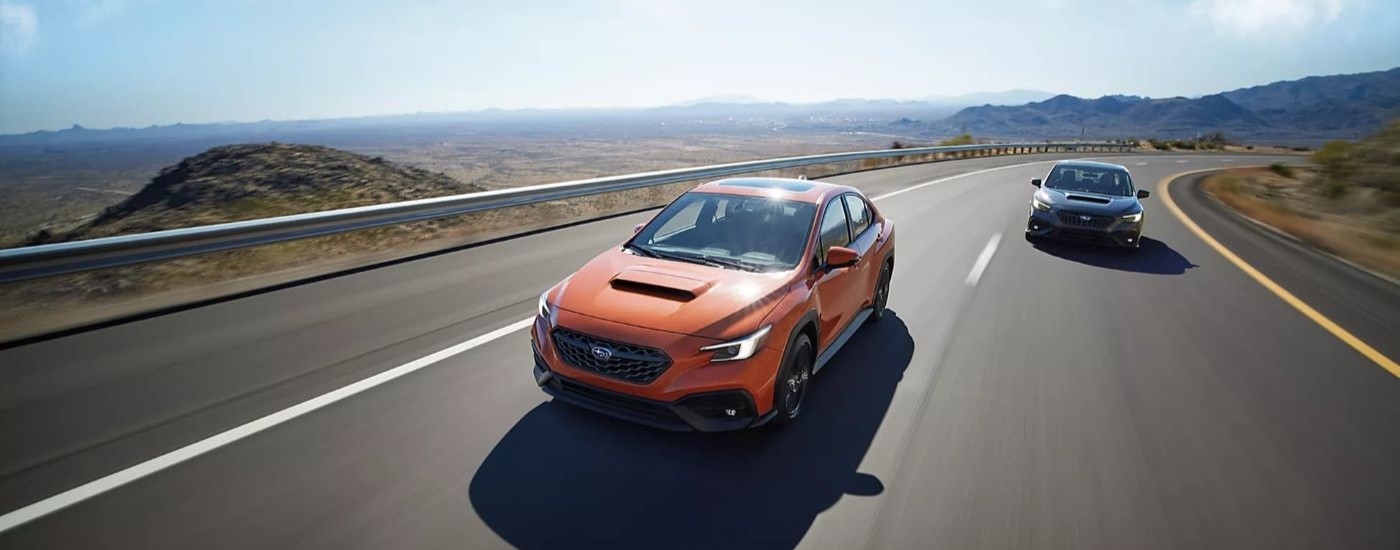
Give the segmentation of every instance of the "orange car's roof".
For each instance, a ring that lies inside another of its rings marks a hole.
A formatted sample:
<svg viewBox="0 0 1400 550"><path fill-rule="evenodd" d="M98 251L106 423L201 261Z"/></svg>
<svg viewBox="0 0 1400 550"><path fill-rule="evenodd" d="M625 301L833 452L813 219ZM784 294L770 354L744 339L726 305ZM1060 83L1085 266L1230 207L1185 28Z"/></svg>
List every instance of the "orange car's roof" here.
<svg viewBox="0 0 1400 550"><path fill-rule="evenodd" d="M692 192L716 193L747 196L755 196L797 201L818 204L826 197L838 192L857 191L851 187L810 180L764 177L745 177L718 180L700 185Z"/></svg>

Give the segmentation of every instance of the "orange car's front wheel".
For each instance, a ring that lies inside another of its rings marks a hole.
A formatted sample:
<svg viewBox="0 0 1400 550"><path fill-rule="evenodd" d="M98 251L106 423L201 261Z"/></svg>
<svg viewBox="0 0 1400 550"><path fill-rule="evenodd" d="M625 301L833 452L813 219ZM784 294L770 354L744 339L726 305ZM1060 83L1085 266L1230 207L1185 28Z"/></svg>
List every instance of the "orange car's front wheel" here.
<svg viewBox="0 0 1400 550"><path fill-rule="evenodd" d="M872 298L872 311L871 318L876 321L882 319L887 308L890 281L892 277L892 263L886 262L882 267Z"/></svg>
<svg viewBox="0 0 1400 550"><path fill-rule="evenodd" d="M777 382L774 393L776 415L773 421L777 424L783 424L793 421L800 412L807 390L815 355L813 346L809 337L805 334L800 334L791 344L792 348L777 376Z"/></svg>

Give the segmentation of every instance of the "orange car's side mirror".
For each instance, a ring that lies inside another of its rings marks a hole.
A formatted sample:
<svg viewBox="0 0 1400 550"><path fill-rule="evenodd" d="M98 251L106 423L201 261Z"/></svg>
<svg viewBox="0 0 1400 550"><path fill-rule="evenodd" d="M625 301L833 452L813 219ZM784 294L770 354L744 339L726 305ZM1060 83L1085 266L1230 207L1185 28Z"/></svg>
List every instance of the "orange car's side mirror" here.
<svg viewBox="0 0 1400 550"><path fill-rule="evenodd" d="M646 225L645 221L641 223L639 223L634 226L634 234L640 232Z"/></svg>
<svg viewBox="0 0 1400 550"><path fill-rule="evenodd" d="M828 249L826 256L826 268L829 270L847 267L854 265L859 261L860 257L858 253L854 250L849 248L836 246Z"/></svg>

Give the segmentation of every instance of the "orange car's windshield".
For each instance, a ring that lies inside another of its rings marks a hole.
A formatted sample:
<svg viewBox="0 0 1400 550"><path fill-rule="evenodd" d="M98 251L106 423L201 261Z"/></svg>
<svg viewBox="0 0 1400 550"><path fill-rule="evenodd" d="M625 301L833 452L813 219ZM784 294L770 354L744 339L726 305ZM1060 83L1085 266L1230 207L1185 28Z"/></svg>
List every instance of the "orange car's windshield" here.
<svg viewBox="0 0 1400 550"><path fill-rule="evenodd" d="M707 193L688 193L673 202L635 236L629 245L641 252L677 260L714 264L718 266L755 271L775 271L792 269L800 263L816 209L814 204L769 198Z"/></svg>

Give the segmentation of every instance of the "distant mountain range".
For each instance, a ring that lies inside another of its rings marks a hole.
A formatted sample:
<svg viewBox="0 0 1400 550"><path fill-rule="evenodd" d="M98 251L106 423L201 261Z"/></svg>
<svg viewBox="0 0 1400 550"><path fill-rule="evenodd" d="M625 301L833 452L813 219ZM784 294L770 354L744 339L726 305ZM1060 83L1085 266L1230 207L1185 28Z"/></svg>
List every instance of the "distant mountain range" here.
<svg viewBox="0 0 1400 550"><path fill-rule="evenodd" d="M769 101L746 95L713 96L675 103L664 108L729 105L734 106L778 106L817 110L833 108L907 106L950 106L961 107L975 105L1017 105L1045 99L1056 95L1052 92L1019 89L995 92L979 92L957 95L930 96L916 99L878 99L844 98L821 102L809 103L790 103Z"/></svg>
<svg viewBox="0 0 1400 550"><path fill-rule="evenodd" d="M328 119L180 124L92 129L77 124L61 130L44 130L20 134L0 135L0 149L147 142L190 142L201 146L189 152L220 144L277 140L340 146L353 145L345 136L370 132L396 134L445 132L519 130L574 133L581 123L591 128L651 125L669 122L745 118L783 125L820 125L822 131L864 129L833 126L831 121L848 125L856 121L911 119L937 121L968 105L995 104L1017 104L1054 95L1048 92L1014 90L908 100L845 98L813 103L774 102L741 95L706 97L665 106L645 108L493 109L459 112L421 113Z"/></svg>
<svg viewBox="0 0 1400 550"><path fill-rule="evenodd" d="M275 140L352 148L369 140L379 143L394 139L439 143L461 133L492 134L507 132L552 133L558 135L632 135L662 132L676 136L718 132L760 133L793 132L889 134L914 140L935 139L964 131L983 138L1028 139L1077 137L1098 138L1135 137L1183 138L1217 130L1232 138L1288 142L1312 142L1336 138L1359 139L1400 115L1400 67L1392 70L1349 75L1317 76L1196 97L1150 98L1119 93L1091 99L1032 90L1016 90L902 100L849 98L813 103L770 102L749 96L714 96L653 108L527 109L393 115L317 120L192 124L94 130L75 125L64 130L0 136L0 155L60 151L66 148L164 143L177 144L188 154L221 144Z"/></svg>
<svg viewBox="0 0 1400 550"><path fill-rule="evenodd" d="M1219 131L1229 136L1246 138L1297 139L1360 138L1375 131L1400 114L1400 68L1383 71L1348 75L1318 76L1257 86L1194 98L1181 97L1156 99L1119 95L1088 99L1065 95L1017 106L970 106L941 121L941 131L964 131L981 136L1014 137L1060 137L1084 135L1088 137L1188 137L1197 133Z"/></svg>

